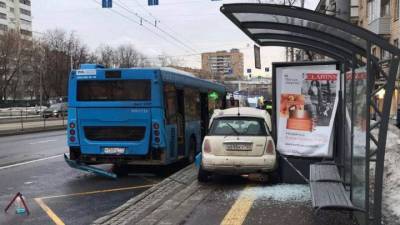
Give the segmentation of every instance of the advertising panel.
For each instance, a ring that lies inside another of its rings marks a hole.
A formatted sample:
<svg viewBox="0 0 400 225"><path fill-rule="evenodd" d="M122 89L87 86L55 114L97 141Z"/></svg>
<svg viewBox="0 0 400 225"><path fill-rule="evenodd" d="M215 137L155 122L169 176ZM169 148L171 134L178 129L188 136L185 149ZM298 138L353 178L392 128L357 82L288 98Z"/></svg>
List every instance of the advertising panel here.
<svg viewBox="0 0 400 225"><path fill-rule="evenodd" d="M307 157L332 157L333 131L333 126L339 99L340 79L339 70L325 70L321 69L315 70L311 65L310 67L301 69L290 68L282 69L276 77L276 106L277 138L278 140L277 147L280 153L287 155Z"/></svg>

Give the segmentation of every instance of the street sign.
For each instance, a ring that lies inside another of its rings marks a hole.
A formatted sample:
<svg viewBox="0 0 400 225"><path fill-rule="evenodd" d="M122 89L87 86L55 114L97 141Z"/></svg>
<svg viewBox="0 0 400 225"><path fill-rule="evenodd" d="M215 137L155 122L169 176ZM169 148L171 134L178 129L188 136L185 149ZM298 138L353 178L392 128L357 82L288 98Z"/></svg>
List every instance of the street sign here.
<svg viewBox="0 0 400 225"><path fill-rule="evenodd" d="M233 72L232 68L229 68L228 70L228 74L231 75L233 74Z"/></svg>
<svg viewBox="0 0 400 225"><path fill-rule="evenodd" d="M102 0L102 8L112 8L112 0Z"/></svg>
<svg viewBox="0 0 400 225"><path fill-rule="evenodd" d="M159 5L159 1L157 0L148 0L148 5L150 6Z"/></svg>
<svg viewBox="0 0 400 225"><path fill-rule="evenodd" d="M265 72L269 72L269 67L265 67Z"/></svg>
<svg viewBox="0 0 400 225"><path fill-rule="evenodd" d="M252 71L249 67L247 70L247 73L251 73Z"/></svg>

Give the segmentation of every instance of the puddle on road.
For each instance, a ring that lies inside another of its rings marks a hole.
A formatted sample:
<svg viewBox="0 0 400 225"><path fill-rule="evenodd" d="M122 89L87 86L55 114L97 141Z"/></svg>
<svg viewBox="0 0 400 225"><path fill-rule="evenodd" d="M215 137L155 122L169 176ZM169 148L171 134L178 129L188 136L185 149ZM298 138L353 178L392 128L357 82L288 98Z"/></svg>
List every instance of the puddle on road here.
<svg viewBox="0 0 400 225"><path fill-rule="evenodd" d="M245 194L247 193L256 197L257 200L269 200L279 202L306 202L311 199L310 190L308 185L290 184L277 184L279 185L267 186L257 186L249 187L243 190L231 191L223 193L227 199L236 199L239 194Z"/></svg>

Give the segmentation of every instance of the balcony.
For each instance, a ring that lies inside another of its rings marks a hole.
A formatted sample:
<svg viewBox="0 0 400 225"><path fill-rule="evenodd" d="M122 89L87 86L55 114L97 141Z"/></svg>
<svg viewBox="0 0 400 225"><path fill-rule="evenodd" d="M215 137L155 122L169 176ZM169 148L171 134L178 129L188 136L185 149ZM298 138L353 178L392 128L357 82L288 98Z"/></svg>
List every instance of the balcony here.
<svg viewBox="0 0 400 225"><path fill-rule="evenodd" d="M373 32L377 34L381 34L382 35L386 34L390 34L391 30L391 17L389 16L383 16L385 17L380 17L375 19L368 24L368 29Z"/></svg>

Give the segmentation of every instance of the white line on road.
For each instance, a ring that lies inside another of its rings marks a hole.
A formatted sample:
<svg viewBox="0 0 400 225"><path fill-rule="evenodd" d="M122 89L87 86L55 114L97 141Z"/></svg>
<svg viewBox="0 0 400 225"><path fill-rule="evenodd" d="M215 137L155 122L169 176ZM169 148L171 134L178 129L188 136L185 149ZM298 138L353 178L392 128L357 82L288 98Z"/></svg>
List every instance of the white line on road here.
<svg viewBox="0 0 400 225"><path fill-rule="evenodd" d="M6 169L10 168L24 165L37 162L46 160L55 158L65 155L63 154L58 154L60 155L56 155L52 156L39 159L23 162L10 165L6 166L0 167L0 170Z"/></svg>
<svg viewBox="0 0 400 225"><path fill-rule="evenodd" d="M39 141L30 143L28 143L32 145L36 144L40 144L52 142L57 141L53 139L51 140L47 140Z"/></svg>

